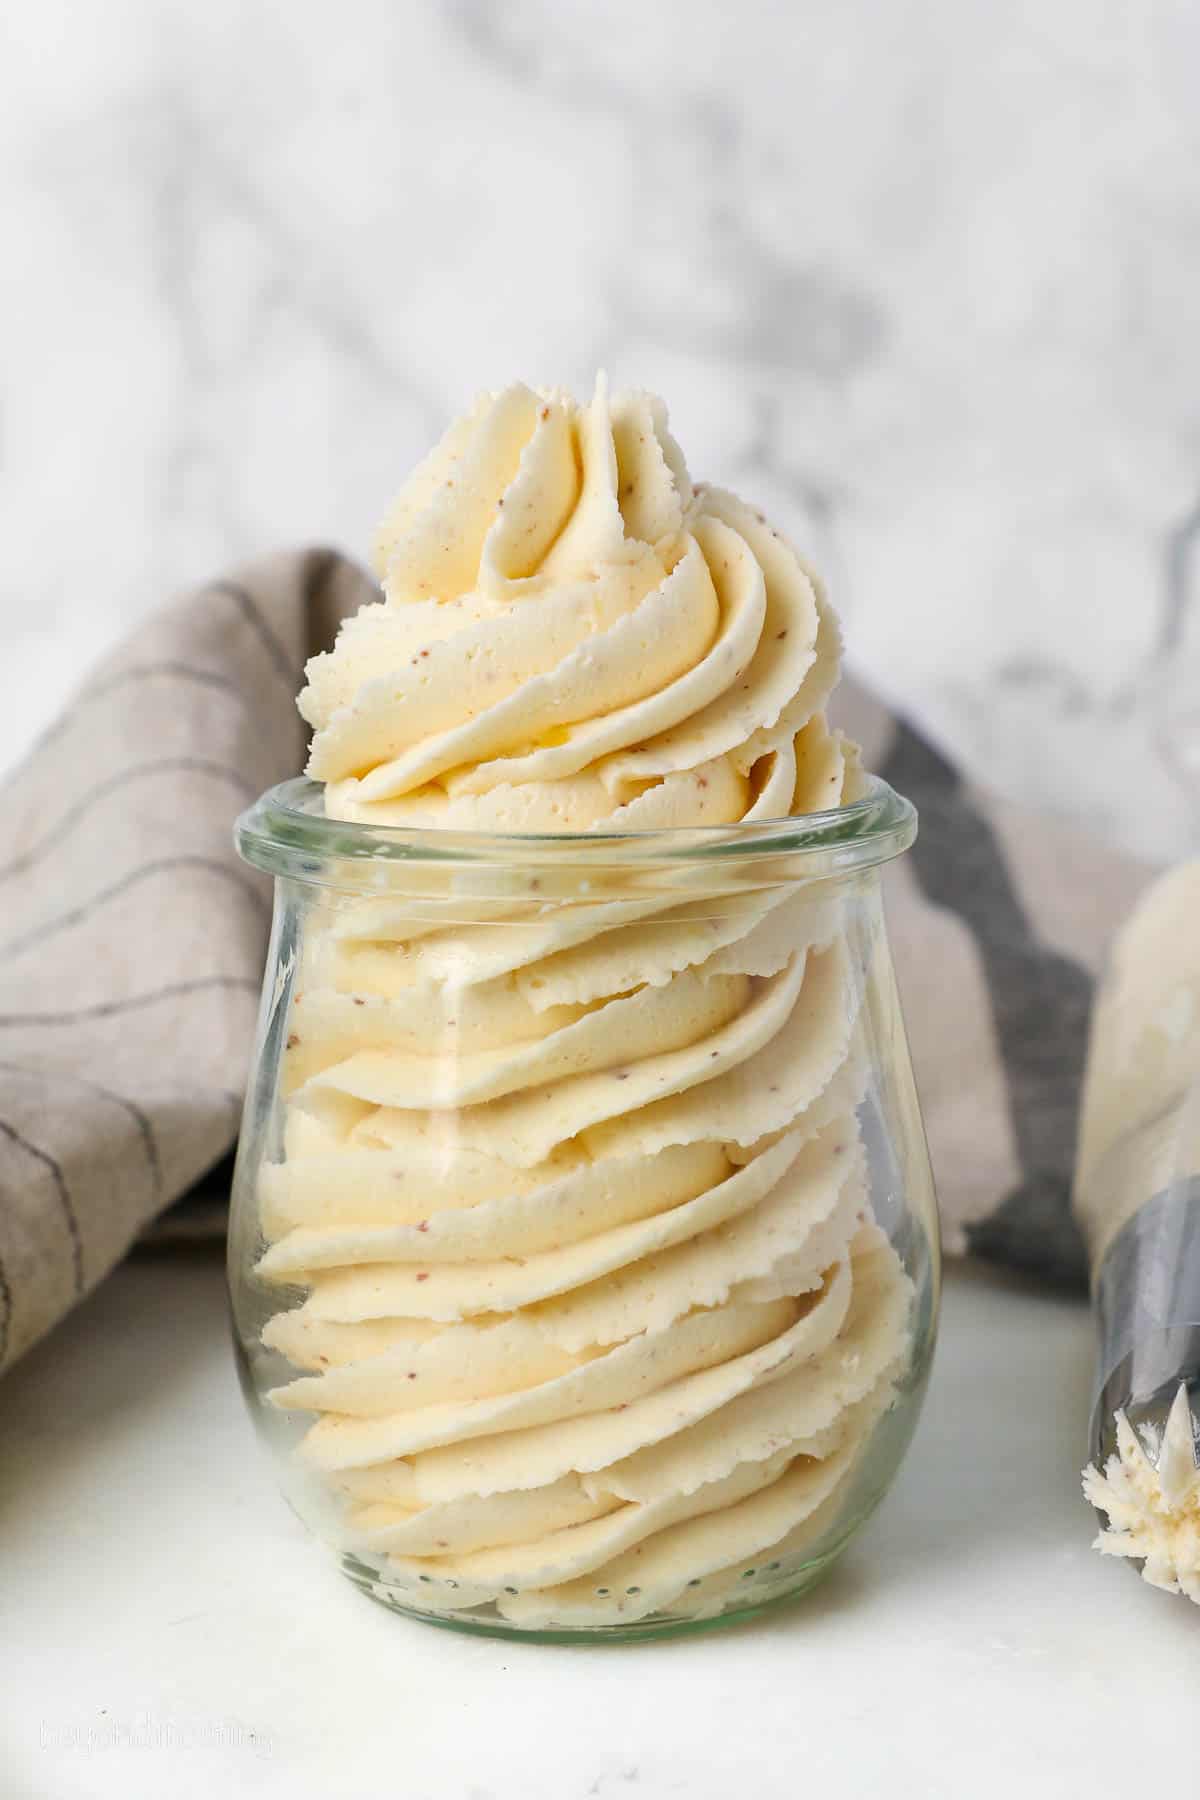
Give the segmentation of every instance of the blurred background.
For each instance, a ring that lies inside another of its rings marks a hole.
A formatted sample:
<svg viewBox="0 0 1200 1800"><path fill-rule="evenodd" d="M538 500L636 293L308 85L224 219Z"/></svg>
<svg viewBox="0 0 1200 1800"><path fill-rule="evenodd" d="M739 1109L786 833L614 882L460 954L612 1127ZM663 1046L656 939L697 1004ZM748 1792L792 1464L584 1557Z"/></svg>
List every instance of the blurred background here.
<svg viewBox="0 0 1200 1800"><path fill-rule="evenodd" d="M190 14L146 0L8 6L0 78L0 208L6 224L2 359L4 530L0 535L1 765L10 764L104 646L172 592L277 544L324 540L359 553L392 490L476 389L516 377L589 389L595 368L664 393L694 475L732 485L771 513L827 574L859 672L909 709L979 777L1147 855L1177 855L1200 840L1200 107L1200 10L1192 0L857 0L446 1L342 0L338 7L211 0Z"/></svg>

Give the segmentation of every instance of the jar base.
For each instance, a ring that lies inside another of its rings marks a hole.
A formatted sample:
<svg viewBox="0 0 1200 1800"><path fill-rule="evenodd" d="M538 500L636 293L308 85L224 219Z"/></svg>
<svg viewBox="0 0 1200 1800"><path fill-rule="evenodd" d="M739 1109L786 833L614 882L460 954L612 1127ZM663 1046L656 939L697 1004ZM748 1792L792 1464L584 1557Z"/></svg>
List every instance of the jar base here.
<svg viewBox="0 0 1200 1800"><path fill-rule="evenodd" d="M403 1618L460 1634L519 1642L561 1645L597 1645L638 1642L694 1635L739 1623L803 1598L822 1580L840 1557L852 1532L833 1548L799 1566L786 1588L709 1616L696 1617L666 1616L642 1621L585 1628L531 1629L513 1625L496 1616L433 1614L407 1604L354 1555L343 1556L338 1564L343 1575L368 1598Z"/></svg>

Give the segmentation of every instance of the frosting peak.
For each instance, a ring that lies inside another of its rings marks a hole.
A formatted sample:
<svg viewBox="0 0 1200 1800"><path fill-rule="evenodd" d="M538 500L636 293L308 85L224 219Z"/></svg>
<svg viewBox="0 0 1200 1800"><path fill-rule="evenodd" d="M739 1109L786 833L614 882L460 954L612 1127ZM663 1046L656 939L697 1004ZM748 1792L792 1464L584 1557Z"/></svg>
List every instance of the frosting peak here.
<svg viewBox="0 0 1200 1800"><path fill-rule="evenodd" d="M720 489L694 488L660 399L638 391L610 395L602 377L589 406L518 384L480 399L409 478L377 533L373 557L385 598L345 623L332 652L313 658L299 708L315 730L308 771L327 784L327 812L363 822L518 832L568 832L724 824L818 809L844 798L845 755L820 714L838 674L840 638L817 581L793 549L750 508Z"/></svg>

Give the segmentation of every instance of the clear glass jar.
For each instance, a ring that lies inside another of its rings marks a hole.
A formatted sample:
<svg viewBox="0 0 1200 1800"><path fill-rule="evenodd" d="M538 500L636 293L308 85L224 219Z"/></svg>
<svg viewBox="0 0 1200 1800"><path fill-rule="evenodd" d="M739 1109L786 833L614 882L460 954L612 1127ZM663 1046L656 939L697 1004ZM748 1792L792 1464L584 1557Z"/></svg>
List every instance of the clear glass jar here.
<svg viewBox="0 0 1200 1800"><path fill-rule="evenodd" d="M856 804L779 823L589 837L497 837L350 825L323 816L321 789L299 780L271 791L238 822L241 854L276 877L274 928L234 1186L229 1266L237 1351L246 1398L294 1508L362 1590L400 1612L464 1630L565 1641L642 1638L735 1618L810 1587L872 1510L895 1473L914 1427L934 1338L939 1259L936 1206L881 910L880 867L913 841L914 809L879 781Z"/></svg>

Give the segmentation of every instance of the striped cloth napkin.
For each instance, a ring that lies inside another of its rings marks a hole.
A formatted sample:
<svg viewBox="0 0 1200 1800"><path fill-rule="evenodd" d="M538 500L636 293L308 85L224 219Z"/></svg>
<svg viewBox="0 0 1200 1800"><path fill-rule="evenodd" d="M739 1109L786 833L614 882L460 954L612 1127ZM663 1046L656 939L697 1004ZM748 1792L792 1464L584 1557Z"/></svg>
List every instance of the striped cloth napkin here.
<svg viewBox="0 0 1200 1800"><path fill-rule="evenodd" d="M0 791L0 1370L34 1343L153 1227L159 1236L219 1234L266 946L271 899L261 879L237 862L229 833L234 816L263 789L301 769L305 734L294 703L306 659L331 643L338 620L375 593L367 575L335 551L311 550L268 558L193 593L140 626L99 668ZM1041 1271L1054 1280L1084 1283L1087 1263L1068 1203L1092 983L1104 943L1146 878L1140 867L977 790L915 730L850 680L839 691L838 721L863 744L866 763L917 803L922 825L915 851L888 870L890 924L949 1247Z"/></svg>

